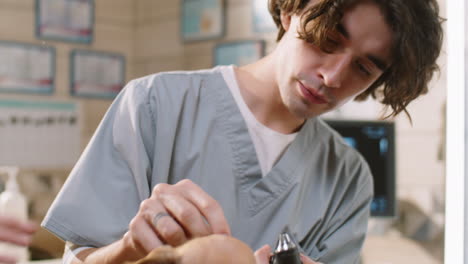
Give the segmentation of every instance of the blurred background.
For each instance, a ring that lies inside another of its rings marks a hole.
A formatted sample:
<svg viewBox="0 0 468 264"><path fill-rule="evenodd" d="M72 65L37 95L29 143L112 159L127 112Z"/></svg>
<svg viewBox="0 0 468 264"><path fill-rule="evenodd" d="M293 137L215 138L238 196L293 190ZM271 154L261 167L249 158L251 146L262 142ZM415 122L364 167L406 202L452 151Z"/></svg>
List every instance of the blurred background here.
<svg viewBox="0 0 468 264"><path fill-rule="evenodd" d="M267 0L175 0L0 0L0 136L0 165L16 166L20 168L19 181L22 192L27 196L29 215L34 221L40 222L116 94L131 79L162 71L204 69L220 64L244 65L272 51L275 47L276 31L267 11ZM403 114L390 122L395 130L387 137L395 145L384 158L385 165L375 177L384 183L384 205L374 204L373 215L369 227L369 236L365 244L362 256L362 263L384 264L389 263L443 263L445 192L445 149L446 53L445 48L439 60L441 71L431 82L429 93L413 102L409 108L413 123ZM361 128L367 125L357 121L377 121L385 111L375 102L368 101L361 103L350 103L340 110L325 115L326 119L351 122ZM63 242L41 229L35 236L30 251L33 260L60 258L63 250ZM445 1L440 0L441 15L445 17ZM6 174L0 174L1 190L6 179ZM379 205L386 209L379 213Z"/></svg>

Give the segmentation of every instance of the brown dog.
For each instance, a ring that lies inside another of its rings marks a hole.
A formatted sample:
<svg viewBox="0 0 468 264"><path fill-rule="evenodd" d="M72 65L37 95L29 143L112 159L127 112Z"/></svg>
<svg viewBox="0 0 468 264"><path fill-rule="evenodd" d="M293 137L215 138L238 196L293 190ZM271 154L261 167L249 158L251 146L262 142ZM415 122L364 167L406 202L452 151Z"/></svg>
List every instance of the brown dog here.
<svg viewBox="0 0 468 264"><path fill-rule="evenodd" d="M211 235L205 237L193 239L182 245L176 248L165 246L158 248L152 251L144 258L132 263L126 263L129 264L222 264L255 264L253 252L246 244L237 239L223 235Z"/></svg>

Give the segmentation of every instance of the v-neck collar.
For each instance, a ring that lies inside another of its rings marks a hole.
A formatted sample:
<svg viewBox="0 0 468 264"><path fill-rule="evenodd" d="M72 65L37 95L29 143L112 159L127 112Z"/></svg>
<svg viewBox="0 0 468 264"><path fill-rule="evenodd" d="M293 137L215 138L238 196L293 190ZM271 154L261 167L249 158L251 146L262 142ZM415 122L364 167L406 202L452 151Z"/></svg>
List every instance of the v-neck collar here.
<svg viewBox="0 0 468 264"><path fill-rule="evenodd" d="M233 173L236 178L239 185L239 190L244 194L240 195L246 201L239 203L246 207L249 216L254 216L266 206L280 196L287 192L302 173L297 173L296 170L300 170L302 163L307 162L307 157L306 153L308 148L312 148L315 146L310 145L312 137L316 128L316 119L310 119L306 121L294 140L269 172L263 178L254 145L251 138L245 121L233 96L222 76L220 71L219 76L223 81L221 86L217 90L219 98L218 103L219 115L223 129L230 144L232 149L233 169Z"/></svg>

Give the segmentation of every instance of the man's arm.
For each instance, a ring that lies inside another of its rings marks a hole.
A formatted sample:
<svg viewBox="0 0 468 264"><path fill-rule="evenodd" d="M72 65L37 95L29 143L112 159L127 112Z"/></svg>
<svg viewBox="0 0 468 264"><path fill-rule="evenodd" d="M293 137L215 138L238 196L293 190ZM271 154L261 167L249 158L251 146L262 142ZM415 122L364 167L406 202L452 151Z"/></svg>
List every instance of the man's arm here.
<svg viewBox="0 0 468 264"><path fill-rule="evenodd" d="M168 175L163 172L157 173L152 169L164 167L170 168L170 162L160 157L156 159L154 153L156 146L158 98L154 86L156 81L145 79L131 82L122 92L112 104L53 204L43 222L44 227L64 240L80 245L89 245L100 249L80 252L79 257L84 261L104 263L108 262L117 263L121 260L133 260L163 245L178 246L192 238L214 234L231 234L221 206L198 186L189 180L183 180L173 185L161 183L151 188L155 182L167 182Z"/></svg>
<svg viewBox="0 0 468 264"><path fill-rule="evenodd" d="M340 214L336 215L328 230L324 233L323 238L316 246L314 250L316 250L315 255L319 257L320 261L326 264L339 264L358 263L361 249L366 236L368 219L370 214L370 203L372 199L372 181L368 181L367 183L362 185L360 189L358 189L354 192L348 192L341 204L342 209Z"/></svg>
<svg viewBox="0 0 468 264"><path fill-rule="evenodd" d="M188 180L184 180L174 185L164 184L156 185L150 198L143 201L137 214L130 223L128 230L121 239L107 246L95 249L86 249L78 253L72 263L101 264L112 263L112 264L138 260L154 249L167 244L175 247L183 244L188 240L213 234L219 234L230 235L230 230L221 207L218 203L194 183ZM165 213L163 217L158 217L161 212Z"/></svg>
<svg viewBox="0 0 468 264"><path fill-rule="evenodd" d="M108 264L123 263L126 261L138 260L141 256L133 255L132 256L133 252L127 252L122 243L122 239L112 244L101 248L88 248L79 252L70 262L65 264Z"/></svg>
<svg viewBox="0 0 468 264"><path fill-rule="evenodd" d="M63 264L72 264L95 263L121 263L127 258L121 257L120 258L118 252L126 253L119 249L117 244L121 241L119 241L105 247L100 248L96 248L76 245L72 243L67 241L65 247L65 251L63 257Z"/></svg>

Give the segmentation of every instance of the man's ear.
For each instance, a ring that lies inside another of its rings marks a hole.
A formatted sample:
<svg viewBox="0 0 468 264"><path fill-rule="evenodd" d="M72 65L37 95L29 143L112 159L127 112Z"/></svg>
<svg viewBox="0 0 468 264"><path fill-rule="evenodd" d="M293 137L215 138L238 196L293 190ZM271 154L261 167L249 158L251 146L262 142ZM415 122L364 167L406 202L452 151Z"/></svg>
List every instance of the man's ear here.
<svg viewBox="0 0 468 264"><path fill-rule="evenodd" d="M286 32L289 28L291 23L291 14L281 11L280 17L282 26Z"/></svg>

